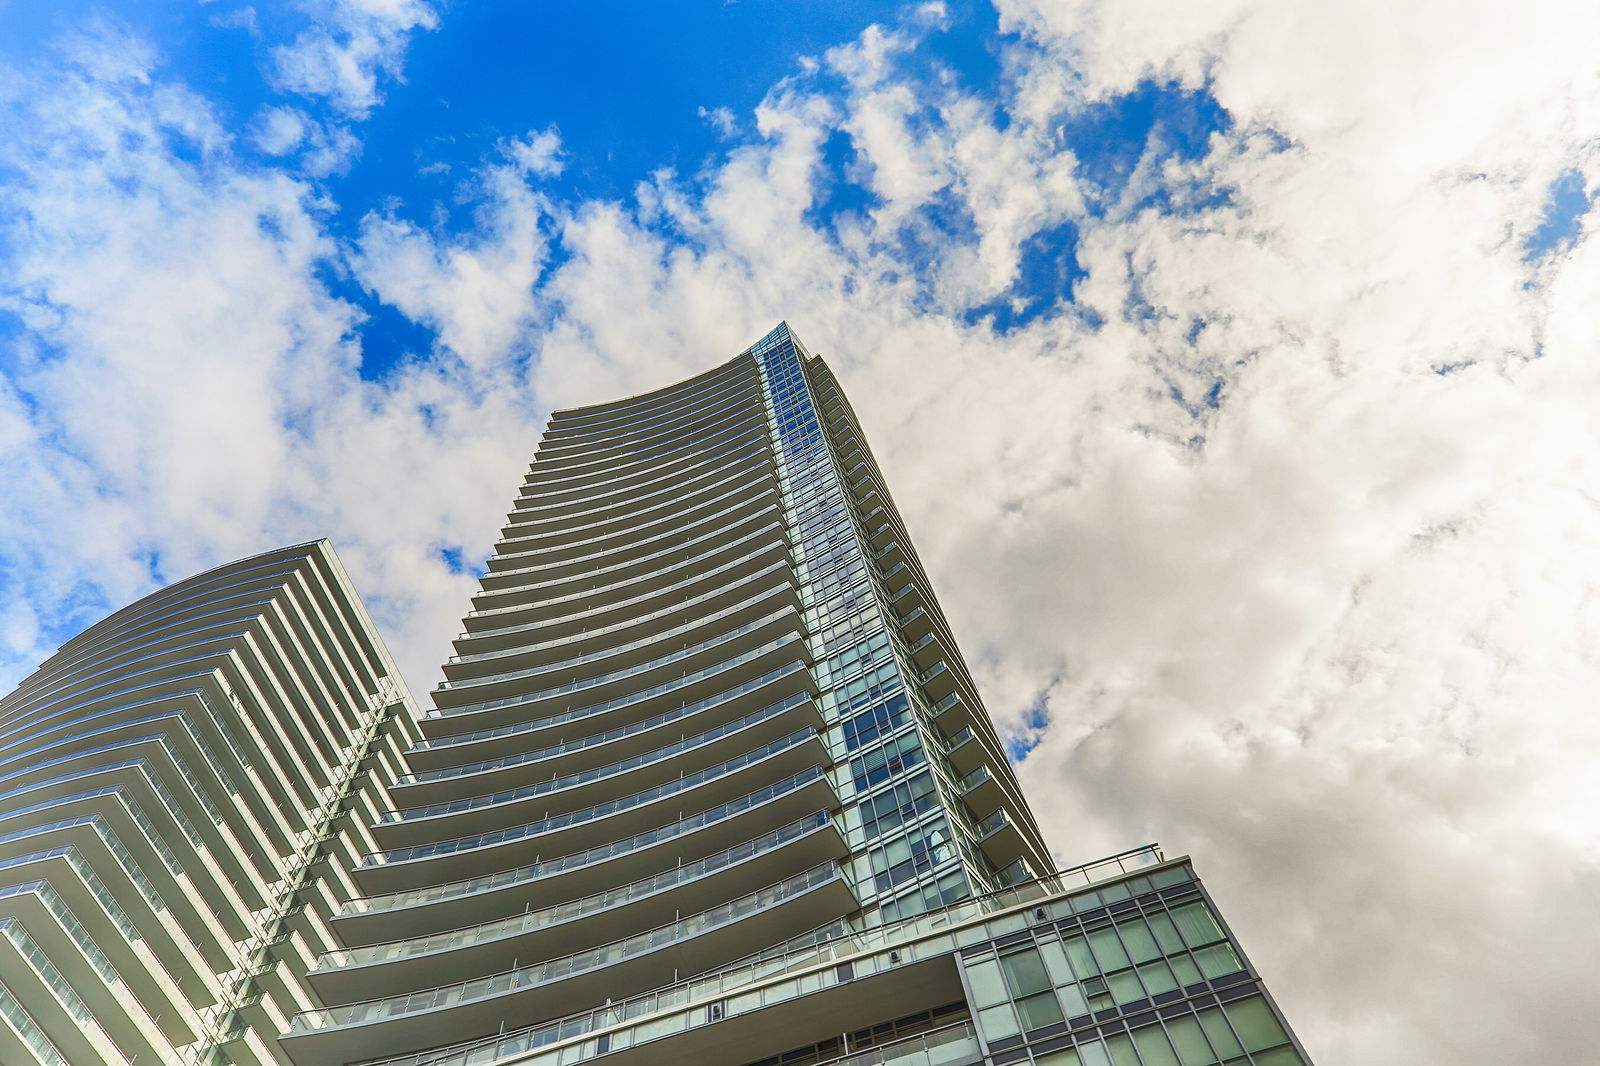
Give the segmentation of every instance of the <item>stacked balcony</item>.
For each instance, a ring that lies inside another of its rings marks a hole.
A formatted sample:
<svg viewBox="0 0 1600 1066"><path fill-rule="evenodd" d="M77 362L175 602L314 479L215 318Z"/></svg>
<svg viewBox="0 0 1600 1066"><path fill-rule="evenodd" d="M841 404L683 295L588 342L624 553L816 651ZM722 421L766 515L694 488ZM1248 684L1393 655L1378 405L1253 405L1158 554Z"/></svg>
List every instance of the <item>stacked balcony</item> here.
<svg viewBox="0 0 1600 1066"><path fill-rule="evenodd" d="M371 847L361 825L385 810L383 768L398 769L399 734L407 727L393 667L330 548L321 542L259 555L181 582L119 611L69 642L0 704L0 1040L0 1061L86 1064L232 1061L247 1066L285 1063L273 1033L314 998L303 978L311 959L337 945L326 924L345 896L335 870Z"/></svg>
<svg viewBox="0 0 1600 1066"><path fill-rule="evenodd" d="M325 1007L300 1012L281 1041L298 1064L338 1063L409 1053L646 992L837 920L858 908L841 864L849 852L832 812L837 808L775 461L754 361L746 357L656 394L555 416L485 568L473 606L391 794L392 806L369 825L375 847L350 871L358 892L330 921L340 945L315 959L306 979Z"/></svg>

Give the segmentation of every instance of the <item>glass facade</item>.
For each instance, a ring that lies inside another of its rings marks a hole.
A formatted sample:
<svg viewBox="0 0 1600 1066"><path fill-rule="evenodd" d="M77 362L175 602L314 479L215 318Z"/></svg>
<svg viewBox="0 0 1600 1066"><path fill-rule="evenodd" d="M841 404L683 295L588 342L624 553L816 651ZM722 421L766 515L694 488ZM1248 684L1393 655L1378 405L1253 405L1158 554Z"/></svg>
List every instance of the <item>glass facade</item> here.
<svg viewBox="0 0 1600 1066"><path fill-rule="evenodd" d="M1186 862L1148 847L1062 872L1053 864L851 408L830 369L782 325L736 358L677 386L552 416L426 711L414 712L330 549L319 543L243 561L169 588L91 628L0 705L0 1061L265 1066L558 1066L703 1062L711 1066L958 1066L1023 1062L1101 1066L1307 1062Z"/></svg>

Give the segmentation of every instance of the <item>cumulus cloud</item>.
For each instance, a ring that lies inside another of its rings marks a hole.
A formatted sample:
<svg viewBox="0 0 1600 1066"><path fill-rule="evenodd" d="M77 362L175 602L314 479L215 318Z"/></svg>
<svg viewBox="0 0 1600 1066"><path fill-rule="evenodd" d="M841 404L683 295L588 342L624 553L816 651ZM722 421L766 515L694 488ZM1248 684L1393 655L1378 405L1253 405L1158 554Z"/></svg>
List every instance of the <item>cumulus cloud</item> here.
<svg viewBox="0 0 1600 1066"><path fill-rule="evenodd" d="M1600 512L1593 309L1600 286L1600 244L1583 218L1562 243L1529 255L1558 179L1600 188L1600 68L1590 54L1600 14L1559 4L1483 7L1004 0L997 90L970 90L926 60L923 43L949 16L934 4L805 63L736 124L724 154L691 177L659 171L624 200L559 199L536 183L563 160L554 131L504 143L464 187L470 225L419 224L420 204L370 214L349 246L324 233L303 179L239 164L205 101L155 78L137 46L101 49L60 98L21 115L6 164L21 167L5 307L27 325L0 403L0 476L28 502L0 525L40 578L0 606L0 628L19 659L46 639L40 618L98 613L166 576L295 535L334 534L416 679L429 679L467 584L433 559L441 546L484 544L541 411L659 386L734 353L784 317L844 378L1003 731L1030 747L1021 774L1064 863L1156 838L1193 854L1234 926L1320 1062L1421 1064L1586 1060L1595 1041L1585 1002L1597 945L1596 728L1587 707L1600 631ZM316 280L331 262L437 336L442 355L372 384L356 375L361 312ZM356 114L432 9L401 3L359 9L393 29L385 49L327 32L349 52L316 83ZM1212 108L1213 121L1159 126L1116 167L1096 169L1086 137L1127 138L1103 117L1139 94ZM1070 256L1039 269L1039 248Z"/></svg>
<svg viewBox="0 0 1600 1066"><path fill-rule="evenodd" d="M381 102L380 77L400 77L403 56L413 30L433 30L438 24L438 14L429 0L316 0L307 7L313 24L288 44L274 46L271 52L275 82L281 90L325 98L350 118L363 118Z"/></svg>
<svg viewBox="0 0 1600 1066"><path fill-rule="evenodd" d="M0 162L13 176L4 194L6 265L0 284L0 308L17 320L0 397L0 472L8 504L0 510L8 573L0 616L9 677L94 617L160 583L252 551L326 535L338 542L381 618L430 615L427 637L397 625L388 630L409 665L423 646L430 662L468 587L436 557L440 546L478 542L481 523L463 518L494 512L520 461L503 443L532 436L530 406L519 402L515 368L499 367L491 391L454 365L409 369L378 385L359 379L358 310L331 293L318 277L339 259L339 247L322 232L317 190L283 172L241 163L206 101L156 76L152 52L120 37L81 44L73 70L52 77L50 91L23 92L7 103L13 138L0 148ZM331 495L307 495L306 485L322 485Z"/></svg>
<svg viewBox="0 0 1600 1066"><path fill-rule="evenodd" d="M517 141L507 151L517 164L488 166L478 176L472 193L478 198L477 225L466 239L428 231L394 214L369 214L363 221L358 242L349 261L359 280L384 302L434 329L445 349L475 369L484 370L503 363L522 338L534 310L533 285L540 272L544 255L541 198L526 182L523 172L554 167L555 148Z"/></svg>

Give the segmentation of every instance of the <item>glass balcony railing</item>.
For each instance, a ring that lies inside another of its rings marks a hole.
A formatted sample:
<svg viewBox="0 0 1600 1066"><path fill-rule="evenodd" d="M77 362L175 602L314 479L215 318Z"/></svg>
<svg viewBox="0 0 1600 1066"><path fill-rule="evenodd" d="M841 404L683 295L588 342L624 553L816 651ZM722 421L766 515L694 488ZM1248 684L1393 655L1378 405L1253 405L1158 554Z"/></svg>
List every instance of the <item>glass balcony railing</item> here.
<svg viewBox="0 0 1600 1066"><path fill-rule="evenodd" d="M826 1060L817 1066L962 1066L982 1062L982 1049L972 1022L966 1021L892 1043Z"/></svg>
<svg viewBox="0 0 1600 1066"><path fill-rule="evenodd" d="M631 615L622 621L579 631L558 638L483 652L451 656L446 662L451 665L479 661L528 655L590 640L640 627L666 616L690 611L696 606L725 595L738 586L754 584L761 576L788 569L781 563L774 563L753 573L646 613ZM493 635L498 636L518 632L528 632L546 627L548 623L540 622L475 633L461 633L457 639L464 640ZM760 553L750 553L737 562L742 562ZM696 582L678 582L675 588ZM616 606L608 606L599 610L612 611Z"/></svg>
<svg viewBox="0 0 1600 1066"><path fill-rule="evenodd" d="M415 889L349 900L341 908L340 917L405 908L492 892L512 886L554 877L631 854L729 820L772 801L793 793L824 778L824 770L813 765L785 779L718 806L669 824L588 850L506 871Z"/></svg>
<svg viewBox="0 0 1600 1066"><path fill-rule="evenodd" d="M778 718L800 704L785 701L756 711L707 731L631 758L562 777L556 777L517 788L443 802L383 812L378 820L379 824L393 824L446 816L483 808L516 802L633 772L647 766L659 763L743 731L755 725Z"/></svg>
<svg viewBox="0 0 1600 1066"><path fill-rule="evenodd" d="M497 553L489 562L516 560L524 565L489 570L489 576L524 574L538 570L583 565L624 552L631 552L660 540L680 538L687 529L719 521L726 527L728 517L744 510L750 510L760 497L750 499L742 488L736 488L695 506L693 512L702 512L689 519L682 511L662 516L640 526L604 534L579 541L566 541L561 546L562 557L552 558L554 552L546 547L532 547L509 553ZM713 510L703 511L705 507L731 499L735 501ZM567 550L592 549L585 555L566 555Z"/></svg>
<svg viewBox="0 0 1600 1066"><path fill-rule="evenodd" d="M594 1009L466 1043L369 1062L363 1066L484 1066L591 1033L610 1030L612 1048L619 1050L705 1023L705 1002L760 985L765 987L740 996L756 1000L753 1009L772 1007L838 983L837 968L824 964L850 957L856 980L884 971L924 956L921 944L916 953L903 951L903 944L938 934L946 953L960 942L980 942L1024 926L1019 915L1006 915L962 940L955 931L1022 904L1055 898L1047 907L1057 917L1108 903L1111 889L1092 890L1098 882L1118 880L1164 861L1158 846L1148 845L987 895L963 900L905 919L862 931L844 920L716 970L652 992L622 999ZM601 1056L593 1041L563 1049L561 1063L580 1063ZM1169 869L1170 878L1151 877L1175 884L1192 876L1182 867ZM787 974L814 970L814 981L780 980ZM537 1066L548 1066L550 1055L535 1060ZM1124 888L1116 898L1128 898L1134 891ZM876 950L882 957L862 956Z"/></svg>
<svg viewBox="0 0 1600 1066"><path fill-rule="evenodd" d="M427 990L380 999L302 1012L293 1018L291 1032L304 1032L380 1021L409 1014L462 1004L540 986L667 948L684 941L733 924L754 913L777 906L835 880L843 880L842 869L831 860L784 881L703 912L597 948L530 966Z"/></svg>
<svg viewBox="0 0 1600 1066"><path fill-rule="evenodd" d="M648 491L650 487L672 478L698 477L697 471L737 466L746 455L771 454L763 437L752 433L753 425L746 423L730 429L725 425L709 434L702 434L701 448L675 449L672 453L662 452L657 455L675 454L676 458L659 461L654 457L604 464L604 469L579 474L524 481L518 492L518 501L540 501L540 506L581 506L596 500L626 496L629 492ZM535 478L542 471L530 470L529 478Z"/></svg>
<svg viewBox="0 0 1600 1066"><path fill-rule="evenodd" d="M608 437L597 443L562 445L557 441L546 447L542 444L535 458L533 473L543 468L567 469L623 461L639 455L656 456L682 450L729 426L759 425L764 421L745 404L730 402L687 425L674 430L661 431L653 428L643 433L620 437ZM687 443L673 447L674 441Z"/></svg>
<svg viewBox="0 0 1600 1066"><path fill-rule="evenodd" d="M754 379L746 373L729 373L683 389L681 393L675 390L666 396L630 404L626 401L615 405L617 412L612 418L589 418L557 415L552 421L549 432L579 436L614 433L626 425L644 422L654 425L665 416L677 421L684 417L690 417L709 407L708 402L733 389L749 388ZM643 408L626 414L620 413L631 406ZM718 371L713 369L709 374L717 375Z"/></svg>
<svg viewBox="0 0 1600 1066"><path fill-rule="evenodd" d="M363 868L436 857L442 855L495 846L585 824L677 794L729 775L765 759L800 746L816 737L816 731L809 727L784 738L759 747L715 766L653 788L582 810L547 818L491 833L475 835L369 854L358 865Z"/></svg>
<svg viewBox="0 0 1600 1066"><path fill-rule="evenodd" d="M673 519L689 516L729 500L748 502L760 498L762 482L770 479L770 472L759 466L730 473L693 490L680 485L670 486L648 497L627 499L631 507L623 513L617 513L615 506L599 507L565 516L608 515L597 520L523 535L518 540L558 540L562 551L589 543L625 536L641 540L640 531ZM533 543L519 550L516 555L539 555L551 549ZM492 570L489 576L513 575L534 568ZM577 540L571 539L573 535L603 529L607 532ZM582 561L582 557L550 560L552 566ZM703 514L688 521L686 525L701 525L708 516ZM516 526L536 526L556 519L546 519L538 523L520 522ZM600 554L614 553L614 548Z"/></svg>
<svg viewBox="0 0 1600 1066"><path fill-rule="evenodd" d="M662 562L682 552L689 551L727 536L728 526L719 527L653 552L606 566L587 569L571 575L543 580L508 584L502 587L486 587L473 595L473 602L550 590L582 581L612 580L611 588L621 584L634 584L673 569L680 564ZM733 524L739 526L775 516L779 510L776 504L770 504ZM545 567L534 567L519 571L499 571L495 577L517 576ZM550 593L540 599L542 603L559 602L565 594ZM708 551L712 554L743 541L741 537ZM621 581L613 580L618 575L630 571L641 571ZM593 594L597 587L591 586L580 594Z"/></svg>
<svg viewBox="0 0 1600 1066"><path fill-rule="evenodd" d="M990 836L1012 823L1010 816L1004 807L998 808L987 816L977 822L976 826L980 840Z"/></svg>
<svg viewBox="0 0 1600 1066"><path fill-rule="evenodd" d="M791 664L727 692L644 719L610 731L526 753L402 776L396 781L397 786L431 782L495 771L545 760L606 744L688 718L777 679L804 669L800 664ZM808 694L797 694L783 701L784 710L811 701Z"/></svg>
<svg viewBox="0 0 1600 1066"><path fill-rule="evenodd" d="M964 795L972 791L981 785L993 779L993 775L987 765L977 768L957 783L957 793Z"/></svg>
<svg viewBox="0 0 1600 1066"><path fill-rule="evenodd" d="M535 930L616 909L637 900L662 893L780 849L795 840L826 827L830 822L827 812L818 812L737 846L614 889L550 907L432 935L380 944L327 952L318 959L314 969L322 970L346 966L371 964L436 953L512 937Z"/></svg>
<svg viewBox="0 0 1600 1066"><path fill-rule="evenodd" d="M977 738L970 726L964 726L945 740L945 747L947 754L952 753Z"/></svg>
<svg viewBox="0 0 1600 1066"><path fill-rule="evenodd" d="M533 731L605 713L647 700L680 689L757 659L787 645L800 644L803 649L802 637L792 632L754 649L700 670L688 672L677 678L609 700L587 705L544 718L491 729L447 736L428 741L420 741L413 747L413 751L427 750ZM496 705L510 706L524 701L513 698L510 703Z"/></svg>
<svg viewBox="0 0 1600 1066"><path fill-rule="evenodd" d="M648 646L661 643L708 626L777 594L780 589L772 589L675 627L639 639L559 661L522 669L440 684L438 690L463 688L570 670ZM739 631L749 632L748 626L705 642L697 647L709 646ZM758 626L784 613L777 612L748 625ZM599 675L603 678L627 674Z"/></svg>
<svg viewBox="0 0 1600 1066"><path fill-rule="evenodd" d="M563 431L558 427L553 436L548 434L540 441L539 458L560 458L560 452L614 451L623 446L638 452L640 445L659 441L664 435L680 440L693 435L694 427L702 423L722 421L748 411L759 394L759 387L752 381L746 381L706 398L704 402L687 411L681 411L664 418L658 416L636 420L631 427L613 426L609 428Z"/></svg>
<svg viewBox="0 0 1600 1066"><path fill-rule="evenodd" d="M677 447L655 450L641 460L626 454L581 461L571 461L574 457L551 457L547 460L535 459L533 474L553 475L528 484L526 491L534 491L563 482L574 482L581 486L597 472L607 473L633 465L663 467L701 455L711 455L747 441L762 429L762 422L741 413L733 416L710 431Z"/></svg>
<svg viewBox="0 0 1600 1066"><path fill-rule="evenodd" d="M476 609L468 613L467 617L473 618L526 610L536 606L541 609L575 601L586 601L618 591L638 588L638 579L628 579L604 586L541 599L534 603L523 603L493 608ZM731 543L719 546L699 555L673 563L656 572L654 577L686 569L694 571L691 580L704 579L710 571L696 568L697 564L714 561L729 554L734 548L765 537L774 541L774 533L781 537L783 528L780 523L772 523L748 534ZM664 593L677 586L668 585L631 600L621 601L568 616L559 616L556 621L617 609L630 603Z"/></svg>
<svg viewBox="0 0 1600 1066"><path fill-rule="evenodd" d="M525 482L518 494L522 497L537 496L544 499L553 499L558 496L571 495L584 502L590 499L594 490L633 482L642 474L648 475L658 470L669 470L676 475L703 464L726 467L730 454L742 449L765 448L765 436L753 434L754 425L746 424L730 430L725 428L698 443L701 447L691 445L644 459L621 463L604 463L605 470L582 473L563 473ZM663 459L666 455L682 453L677 459ZM626 488L618 488L614 492L624 492L634 486L627 484ZM533 470L530 477L550 471Z"/></svg>
<svg viewBox="0 0 1600 1066"><path fill-rule="evenodd" d="M783 547L781 540L770 537L760 547L689 577L635 596L551 619L458 633L456 639L462 641L530 632L603 614L609 614L653 600L659 600L692 586L702 584L747 565L753 560ZM612 625L583 630L544 643L554 645L587 639L589 635L623 629L673 611L688 603L715 595L731 585L723 585L700 595L673 602L646 615L634 615ZM541 643L455 657L451 661L469 661L476 658L496 657L539 648ZM733 582L737 584L776 572L788 572L786 562L773 562ZM526 607L496 609L482 614L491 614ZM778 527L768 527L761 532L772 533Z"/></svg>

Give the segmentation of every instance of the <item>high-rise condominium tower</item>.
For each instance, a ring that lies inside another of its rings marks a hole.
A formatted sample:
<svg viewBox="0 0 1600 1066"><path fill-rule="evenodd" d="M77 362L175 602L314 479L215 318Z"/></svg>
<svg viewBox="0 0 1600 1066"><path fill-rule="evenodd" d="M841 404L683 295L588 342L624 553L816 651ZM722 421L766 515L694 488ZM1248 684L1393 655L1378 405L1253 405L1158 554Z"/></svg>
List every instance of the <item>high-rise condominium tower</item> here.
<svg viewBox="0 0 1600 1066"><path fill-rule="evenodd" d="M202 575L143 600L76 637L0 708L0 1062L439 1066L737 1066L1039 1064L1051 1066L1283 1066L1307 1061L1186 862L1147 847L1066 871L1056 871L849 406L828 369L782 327L712 372L653 393L553 417L428 710L417 716L393 682L393 667L326 544L283 550Z"/></svg>

